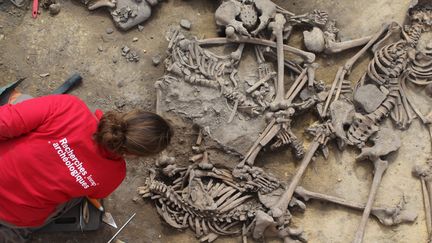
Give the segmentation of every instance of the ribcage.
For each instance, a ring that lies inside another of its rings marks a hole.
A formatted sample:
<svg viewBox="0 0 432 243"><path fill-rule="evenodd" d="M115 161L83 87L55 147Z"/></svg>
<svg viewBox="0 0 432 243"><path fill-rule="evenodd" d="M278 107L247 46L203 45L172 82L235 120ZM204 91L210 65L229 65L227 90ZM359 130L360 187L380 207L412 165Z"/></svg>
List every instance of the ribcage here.
<svg viewBox="0 0 432 243"><path fill-rule="evenodd" d="M388 85L390 79L396 78L400 76L406 65L407 55L406 57L405 43L404 41L400 41L388 45L375 52L374 57L369 64L367 72L367 79L374 82L379 85Z"/></svg>

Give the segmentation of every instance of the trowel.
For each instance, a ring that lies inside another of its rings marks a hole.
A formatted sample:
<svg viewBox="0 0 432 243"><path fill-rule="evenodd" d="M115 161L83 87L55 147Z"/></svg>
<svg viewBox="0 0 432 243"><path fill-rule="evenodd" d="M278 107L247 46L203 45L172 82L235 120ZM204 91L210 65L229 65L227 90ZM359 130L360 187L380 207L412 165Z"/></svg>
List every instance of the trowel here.
<svg viewBox="0 0 432 243"><path fill-rule="evenodd" d="M102 221L107 224L117 229L118 228L111 213L107 212L104 212L102 216Z"/></svg>
<svg viewBox="0 0 432 243"><path fill-rule="evenodd" d="M0 88L0 105L3 105L7 103L9 98L10 93L24 80L25 80L25 78L21 78L14 82L5 86L1 87Z"/></svg>

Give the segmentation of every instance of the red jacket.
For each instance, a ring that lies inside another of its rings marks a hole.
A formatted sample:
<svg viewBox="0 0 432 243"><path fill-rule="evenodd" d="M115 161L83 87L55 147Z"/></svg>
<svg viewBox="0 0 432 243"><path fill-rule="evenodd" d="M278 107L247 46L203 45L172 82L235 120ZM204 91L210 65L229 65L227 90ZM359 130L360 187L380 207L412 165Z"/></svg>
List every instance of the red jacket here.
<svg viewBox="0 0 432 243"><path fill-rule="evenodd" d="M98 122L103 113L98 110L93 114L88 108L83 101L73 96L67 95L51 95L43 97L31 99L15 105L5 105L0 107L0 219L13 225L30 227L43 225L48 216L53 213L58 205L73 198L87 196L95 198L104 198L114 191L124 179L126 172L126 166L124 160L101 147L93 140L92 136L96 131Z"/></svg>

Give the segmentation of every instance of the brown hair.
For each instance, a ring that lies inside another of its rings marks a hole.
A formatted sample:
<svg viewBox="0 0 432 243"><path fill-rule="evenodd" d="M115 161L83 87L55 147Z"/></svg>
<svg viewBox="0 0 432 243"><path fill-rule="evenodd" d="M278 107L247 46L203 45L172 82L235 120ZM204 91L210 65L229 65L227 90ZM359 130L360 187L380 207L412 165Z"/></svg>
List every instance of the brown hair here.
<svg viewBox="0 0 432 243"><path fill-rule="evenodd" d="M116 154L122 155L126 153L139 156L145 156L159 153L169 145L173 132L169 123L157 114L138 110L134 110L127 113L119 113L111 111L104 114L101 119L94 137L97 142Z"/></svg>

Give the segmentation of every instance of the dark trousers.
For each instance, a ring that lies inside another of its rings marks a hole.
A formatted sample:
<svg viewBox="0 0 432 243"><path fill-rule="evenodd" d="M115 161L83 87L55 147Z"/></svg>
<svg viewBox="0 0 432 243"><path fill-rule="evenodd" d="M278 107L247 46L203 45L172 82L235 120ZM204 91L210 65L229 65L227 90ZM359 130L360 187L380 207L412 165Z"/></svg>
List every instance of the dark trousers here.
<svg viewBox="0 0 432 243"><path fill-rule="evenodd" d="M29 240L32 233L37 231L53 221L59 218L69 210L78 204L82 202L83 198L75 198L63 204L58 206L55 212L50 215L45 222L45 224L38 227L20 227L9 224L0 220L0 243L23 243Z"/></svg>

